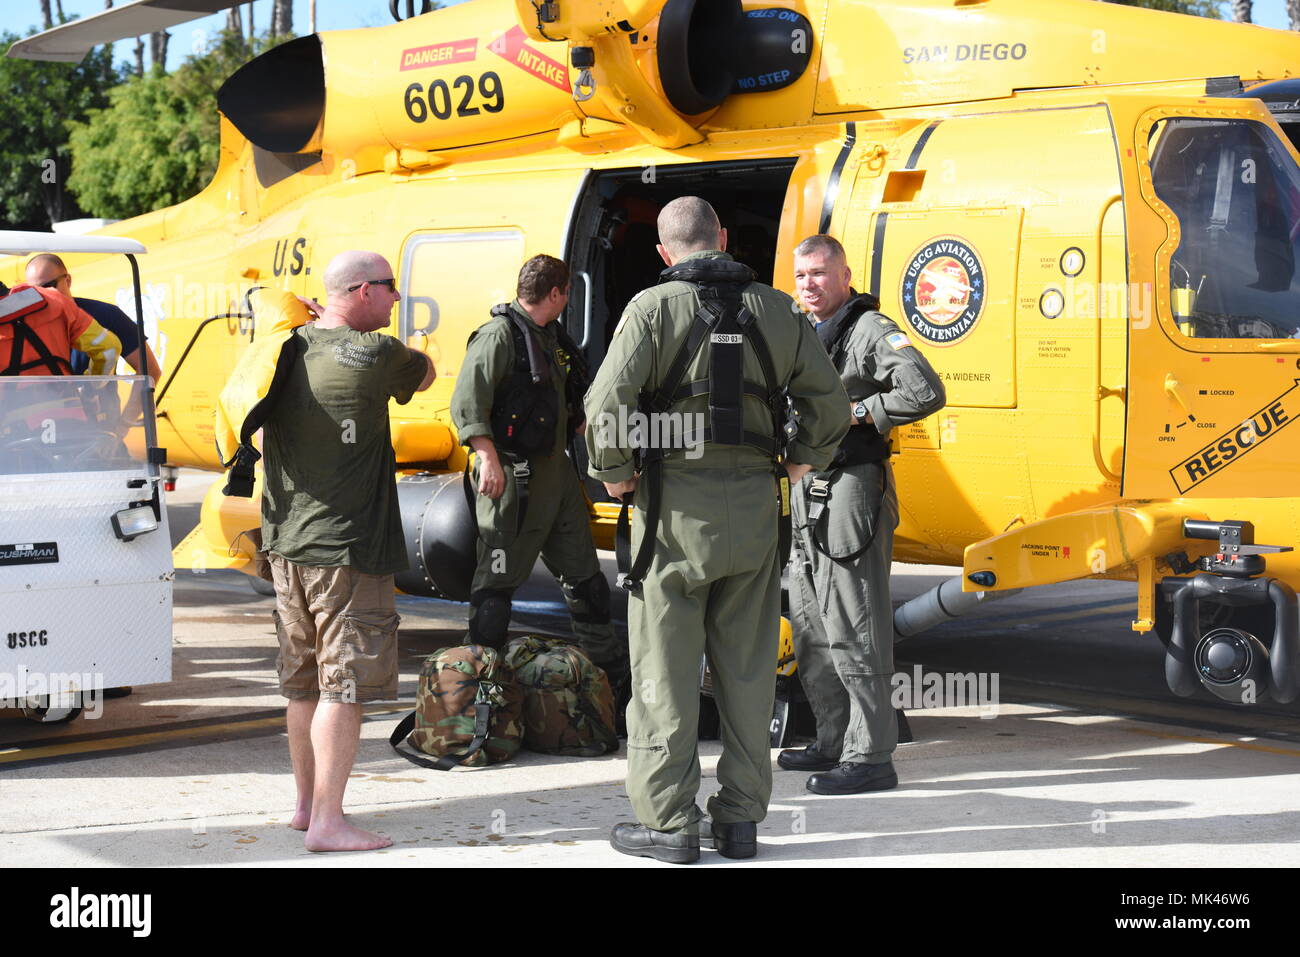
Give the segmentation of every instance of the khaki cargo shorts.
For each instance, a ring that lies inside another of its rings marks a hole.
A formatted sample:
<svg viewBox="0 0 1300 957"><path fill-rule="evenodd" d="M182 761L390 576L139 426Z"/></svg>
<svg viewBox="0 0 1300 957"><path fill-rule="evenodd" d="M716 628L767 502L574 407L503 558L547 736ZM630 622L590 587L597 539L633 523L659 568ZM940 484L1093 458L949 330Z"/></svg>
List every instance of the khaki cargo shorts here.
<svg viewBox="0 0 1300 957"><path fill-rule="evenodd" d="M348 566L321 567L296 564L272 553L270 559L276 596L275 618L279 643L277 666L282 696L290 699L317 698L323 701L353 703L398 698L398 616L395 610L394 577L364 574Z"/></svg>

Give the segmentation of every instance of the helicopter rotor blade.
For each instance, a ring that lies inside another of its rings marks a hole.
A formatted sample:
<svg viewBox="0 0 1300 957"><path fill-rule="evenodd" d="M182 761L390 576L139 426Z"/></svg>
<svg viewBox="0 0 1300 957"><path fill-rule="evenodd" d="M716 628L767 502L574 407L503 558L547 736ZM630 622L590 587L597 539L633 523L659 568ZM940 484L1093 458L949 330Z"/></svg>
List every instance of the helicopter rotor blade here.
<svg viewBox="0 0 1300 957"><path fill-rule="evenodd" d="M95 46L159 31L239 5L237 0L134 0L126 4L69 22L15 42L8 49L7 56L24 59L63 62L79 62Z"/></svg>

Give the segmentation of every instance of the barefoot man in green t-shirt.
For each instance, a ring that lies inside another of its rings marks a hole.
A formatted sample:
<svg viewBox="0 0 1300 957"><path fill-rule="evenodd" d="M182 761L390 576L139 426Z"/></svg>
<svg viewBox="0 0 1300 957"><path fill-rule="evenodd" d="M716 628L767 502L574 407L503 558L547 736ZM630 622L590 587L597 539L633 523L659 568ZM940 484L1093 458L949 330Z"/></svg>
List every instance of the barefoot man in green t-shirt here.
<svg viewBox="0 0 1300 957"><path fill-rule="evenodd" d="M297 331L297 357L264 430L265 478L262 506L264 546L274 574L281 693L287 698L288 735L297 793L291 827L306 831L304 845L312 851L372 850L390 845L392 840L350 825L343 817L342 799L358 748L362 703L397 698L397 625L393 574L408 567L402 539L388 413L389 397L403 404L431 385L436 374L431 360L383 332L399 299L391 265L379 254L353 250L332 258L323 277L328 301L316 320Z"/></svg>

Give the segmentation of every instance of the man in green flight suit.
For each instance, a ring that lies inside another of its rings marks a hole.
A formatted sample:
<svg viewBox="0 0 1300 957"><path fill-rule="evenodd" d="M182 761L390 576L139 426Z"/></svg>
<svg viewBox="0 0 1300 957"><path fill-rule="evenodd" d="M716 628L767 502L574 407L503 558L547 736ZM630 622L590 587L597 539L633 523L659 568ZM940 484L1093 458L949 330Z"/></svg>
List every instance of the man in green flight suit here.
<svg viewBox="0 0 1300 957"><path fill-rule="evenodd" d="M847 397L823 348L788 296L754 280L754 272L725 254L726 235L712 207L699 197L682 197L668 204L658 217L659 253L668 267L660 284L639 294L629 303L586 400L590 470L616 499L635 491L636 533L631 544L637 556L622 581L629 590L629 632L633 695L628 710L628 794L640 824L617 824L610 842L620 852L682 864L699 859L701 813L695 802L700 779L697 743L700 660L707 651L721 720L723 753L718 765L720 791L707 802L715 846L724 857L751 857L757 852L756 823L765 817L772 781L769 730L773 704L780 614L780 521L789 481L827 464L848 427ZM788 399L798 417L797 438L785 448Z"/></svg>
<svg viewBox="0 0 1300 957"><path fill-rule="evenodd" d="M851 403L853 424L828 470L808 475L794 490L795 553L790 568L790 599L797 670L817 720L817 741L808 748L783 750L777 761L783 769L813 771L807 789L820 794L846 794L889 789L898 785L891 757L898 740L898 723L890 700L894 632L889 587L893 532L898 522L898 506L889 462L888 434L893 427L924 418L942 408L946 397L941 380L904 331L878 311L879 300L850 288L851 274L842 245L831 236L815 235L795 247L795 285L840 376Z"/></svg>
<svg viewBox="0 0 1300 957"><path fill-rule="evenodd" d="M492 308L493 318L471 335L452 398L451 413L461 441L476 453L477 566L472 582L468 625L471 642L499 649L506 643L514 591L528 578L539 556L560 583L579 645L617 688L627 679L627 653L611 622L609 584L601 571L590 531L589 510L574 465L565 453L570 434L581 430L582 358L557 321L568 301L569 273L563 261L541 254L528 260L519 272L516 301Z"/></svg>

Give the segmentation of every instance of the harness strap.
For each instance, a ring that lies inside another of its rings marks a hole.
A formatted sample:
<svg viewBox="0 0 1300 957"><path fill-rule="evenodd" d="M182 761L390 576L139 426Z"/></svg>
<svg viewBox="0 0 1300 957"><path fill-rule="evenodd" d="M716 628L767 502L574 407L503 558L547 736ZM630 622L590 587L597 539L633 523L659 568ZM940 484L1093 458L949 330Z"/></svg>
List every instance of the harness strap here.
<svg viewBox="0 0 1300 957"><path fill-rule="evenodd" d="M516 528L516 537L522 532L529 504L529 481L532 473L527 459L509 452L498 450L499 455L507 460L515 479L516 489L519 498ZM477 490L472 482L470 465L467 459L462 482L466 503L472 518L476 515ZM478 529L477 520L474 524L476 536Z"/></svg>
<svg viewBox="0 0 1300 957"><path fill-rule="evenodd" d="M770 350L752 312L745 306L740 293L741 286L754 278L751 273L733 280L707 282L672 274L672 269L665 271L665 278L683 278L696 284L700 300L692 326L656 390L642 392L638 408L643 412L664 413L684 398L709 395L709 427L682 435L684 445L707 442L754 447L772 459L776 469L781 564L787 560L792 542L789 481L780 466L784 441L787 436L782 423L786 396L780 391ZM641 482L646 488L646 526L635 559L631 555L630 510L632 495L624 495L615 534L619 587L631 592L638 591L652 560L661 515L664 448L643 449L640 455ZM746 394L760 399L770 409L773 433L768 437L744 428L743 399ZM685 371L708 339L710 346L708 379L681 384ZM744 342L748 340L763 370L764 387L743 378Z"/></svg>
<svg viewBox="0 0 1300 957"><path fill-rule="evenodd" d="M43 340L27 323L22 315L10 320L14 333L9 363L0 375L13 376L22 375L24 371L45 365L54 376L72 375L72 367L67 359L54 355ZM22 360L24 344L30 345L38 357L25 363Z"/></svg>
<svg viewBox="0 0 1300 957"><path fill-rule="evenodd" d="M851 562L867 552L873 544L879 529L880 516L888 489L888 467L882 464L881 473L881 495L874 512L870 536L863 546L849 554L840 556L832 555L828 548L818 538L818 526L821 518L828 510L831 496L830 479L814 478L810 483L808 494L809 504L808 509L807 524L814 547L833 562L842 564Z"/></svg>
<svg viewBox="0 0 1300 957"><path fill-rule="evenodd" d="M445 771L463 763L474 756L485 744L489 735L491 716L491 706L480 682L479 691L474 705L475 713L474 736L467 748L458 754L447 754L434 761L419 757L413 753L401 747L402 741L414 730L417 712L413 711L402 719L391 734L389 742L395 751L413 764L430 769Z"/></svg>

